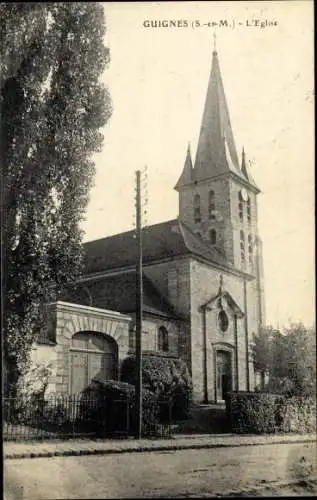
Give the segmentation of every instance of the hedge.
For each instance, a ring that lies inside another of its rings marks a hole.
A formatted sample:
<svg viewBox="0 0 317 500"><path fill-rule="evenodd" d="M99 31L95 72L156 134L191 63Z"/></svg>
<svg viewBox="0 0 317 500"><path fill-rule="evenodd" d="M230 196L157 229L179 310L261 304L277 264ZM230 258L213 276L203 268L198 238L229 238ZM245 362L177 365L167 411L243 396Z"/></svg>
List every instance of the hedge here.
<svg viewBox="0 0 317 500"><path fill-rule="evenodd" d="M143 356L142 367L142 379L143 387L154 393L161 400L165 399L171 401L172 407L172 421L184 420L188 418L192 400L192 381L186 363L182 360L177 358L157 356L149 353ZM136 378L136 361L135 356L130 355L123 361L121 369L121 380L134 385Z"/></svg>
<svg viewBox="0 0 317 500"><path fill-rule="evenodd" d="M82 395L81 414L84 418L86 422L91 424L98 435L127 434L133 434L137 429L135 387L130 384L114 380L104 381L100 379L94 379L91 383L85 390ZM144 433L146 434L147 430L153 431L159 424L159 408L156 396L145 388L142 392L142 417Z"/></svg>
<svg viewBox="0 0 317 500"><path fill-rule="evenodd" d="M226 408L233 433L248 433L263 434L279 432L289 432L306 433L316 430L316 400L312 398L287 397L283 395L279 395L262 392L233 392L228 395L226 402Z"/></svg>
<svg viewBox="0 0 317 500"><path fill-rule="evenodd" d="M286 432L307 433L316 432L316 399L311 397L291 397L285 399L283 407L279 410L282 412L282 418L281 431Z"/></svg>

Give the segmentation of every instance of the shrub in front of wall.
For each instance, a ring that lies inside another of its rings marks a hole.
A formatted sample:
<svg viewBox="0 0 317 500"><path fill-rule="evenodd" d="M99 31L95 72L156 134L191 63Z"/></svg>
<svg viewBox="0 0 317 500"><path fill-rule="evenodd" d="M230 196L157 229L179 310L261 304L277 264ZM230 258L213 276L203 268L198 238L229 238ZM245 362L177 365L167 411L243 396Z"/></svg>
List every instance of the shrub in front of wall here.
<svg viewBox="0 0 317 500"><path fill-rule="evenodd" d="M277 399L279 397L273 394L263 393L239 392L232 392L228 397L226 403L227 409L227 413L230 419L232 431L238 433L248 433L263 434L276 432L277 426L276 419Z"/></svg>
<svg viewBox="0 0 317 500"><path fill-rule="evenodd" d="M91 383L83 392L81 402L81 417L91 429L95 431L98 435L133 434L137 429L135 387L128 383L117 381L95 379ZM142 392L142 422L144 431L156 429L158 425L159 414L159 410L156 396L145 388Z"/></svg>
<svg viewBox="0 0 317 500"><path fill-rule="evenodd" d="M156 394L159 401L165 400L171 402L171 416L173 421L184 420L188 417L192 399L192 381L186 363L182 360L177 358L160 356L148 353L143 355L142 370L142 375L143 387ZM124 360L121 369L121 380L134 385L136 377L136 361L135 356L131 355Z"/></svg>

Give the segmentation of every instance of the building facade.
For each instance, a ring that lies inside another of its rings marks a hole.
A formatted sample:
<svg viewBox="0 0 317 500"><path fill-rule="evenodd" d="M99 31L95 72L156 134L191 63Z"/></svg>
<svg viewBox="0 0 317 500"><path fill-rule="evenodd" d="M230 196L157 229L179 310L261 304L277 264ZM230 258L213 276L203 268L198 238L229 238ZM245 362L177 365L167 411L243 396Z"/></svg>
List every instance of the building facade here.
<svg viewBox="0 0 317 500"><path fill-rule="evenodd" d="M251 351L253 336L264 322L264 296L262 262L262 247L257 224L257 197L260 192L248 170L244 150L238 158L219 66L218 53L214 51L195 162L188 145L184 166L175 188L179 195L179 214L176 219L151 226L143 234L143 266L144 312L142 338L144 351L156 352L163 356L177 356L185 360L192 376L195 400L199 402L222 402L229 390L253 390L255 381ZM96 374L109 378L120 378L120 361L135 349L136 242L132 231L85 243L86 261L85 273L76 289L72 290L59 302L48 307L50 346L45 346L55 357L56 369L50 382L51 389L60 392L80 392ZM44 346L36 346L34 356L39 356Z"/></svg>

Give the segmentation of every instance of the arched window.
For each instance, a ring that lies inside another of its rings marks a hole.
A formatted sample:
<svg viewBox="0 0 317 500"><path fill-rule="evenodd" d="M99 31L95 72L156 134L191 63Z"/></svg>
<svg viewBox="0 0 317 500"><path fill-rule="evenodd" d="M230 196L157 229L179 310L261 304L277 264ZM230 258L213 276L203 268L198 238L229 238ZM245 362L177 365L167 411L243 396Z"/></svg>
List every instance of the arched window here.
<svg viewBox="0 0 317 500"><path fill-rule="evenodd" d="M243 262L245 262L245 237L244 232L242 229L240 232L240 242L241 260Z"/></svg>
<svg viewBox="0 0 317 500"><path fill-rule="evenodd" d="M247 220L250 224L251 220L251 202L250 197L248 197L247 204Z"/></svg>
<svg viewBox="0 0 317 500"><path fill-rule="evenodd" d="M242 196L241 191L239 191L239 206L238 204L239 212L239 216L241 223L243 220L243 208L244 204Z"/></svg>
<svg viewBox="0 0 317 500"><path fill-rule="evenodd" d="M217 236L216 230L215 229L211 229L209 232L209 236L211 244L214 245L216 244Z"/></svg>
<svg viewBox="0 0 317 500"><path fill-rule="evenodd" d="M209 190L209 202L208 207L209 219L214 220L215 220L215 193L212 189L210 192Z"/></svg>
<svg viewBox="0 0 317 500"><path fill-rule="evenodd" d="M201 238L201 233L198 231L197 233L196 231L196 235Z"/></svg>
<svg viewBox="0 0 317 500"><path fill-rule="evenodd" d="M220 329L223 333L227 331L229 326L229 319L225 311L223 310L221 310L218 316L218 321L219 327Z"/></svg>
<svg viewBox="0 0 317 500"><path fill-rule="evenodd" d="M166 352L169 350L168 333L167 329L163 326L161 326L158 331L158 350L161 351Z"/></svg>
<svg viewBox="0 0 317 500"><path fill-rule="evenodd" d="M251 266L253 263L253 247L252 236L250 233L248 236L248 246L249 262Z"/></svg>
<svg viewBox="0 0 317 500"><path fill-rule="evenodd" d="M200 202L200 195L198 194L197 193L194 197L194 221L195 223L199 223L201 220Z"/></svg>

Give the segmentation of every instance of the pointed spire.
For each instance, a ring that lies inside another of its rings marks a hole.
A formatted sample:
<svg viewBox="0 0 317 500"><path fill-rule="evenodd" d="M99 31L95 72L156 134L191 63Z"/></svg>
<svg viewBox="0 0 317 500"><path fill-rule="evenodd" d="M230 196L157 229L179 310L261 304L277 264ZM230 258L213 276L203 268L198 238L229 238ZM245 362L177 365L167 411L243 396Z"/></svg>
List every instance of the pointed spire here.
<svg viewBox="0 0 317 500"><path fill-rule="evenodd" d="M241 170L245 177L248 179L248 174L246 166L245 157L245 151L243 146L242 151L242 157L241 166Z"/></svg>
<svg viewBox="0 0 317 500"><path fill-rule="evenodd" d="M215 49L212 54L212 67L207 92L199 139L195 164L195 171L197 179L202 180L227 171L233 170L239 174L240 170L239 162L230 121L229 112L223 86L220 70L217 51ZM228 166L227 156L229 155L232 167ZM214 33L214 50L216 42ZM227 155L225 151L227 144Z"/></svg>
<svg viewBox="0 0 317 500"><path fill-rule="evenodd" d="M213 52L217 52L216 44L217 40L216 31L214 31L213 36Z"/></svg>
<svg viewBox="0 0 317 500"><path fill-rule="evenodd" d="M183 170L181 175L175 187L175 189L177 189L183 186L191 183L193 179L193 167L191 153L190 142L188 142L186 157Z"/></svg>
<svg viewBox="0 0 317 500"><path fill-rule="evenodd" d="M246 157L244 147L243 147L242 151L241 170L244 176L252 186L256 188L258 192L260 192L247 166Z"/></svg>

